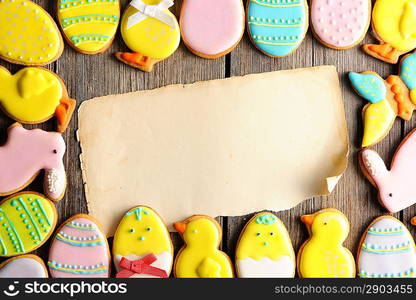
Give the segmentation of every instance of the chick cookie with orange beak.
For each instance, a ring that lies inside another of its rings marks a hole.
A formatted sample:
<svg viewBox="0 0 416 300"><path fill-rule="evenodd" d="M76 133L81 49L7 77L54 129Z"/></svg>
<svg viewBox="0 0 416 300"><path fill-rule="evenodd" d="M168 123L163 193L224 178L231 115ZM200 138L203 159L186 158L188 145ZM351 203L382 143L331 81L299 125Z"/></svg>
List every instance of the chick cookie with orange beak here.
<svg viewBox="0 0 416 300"><path fill-rule="evenodd" d="M178 278L231 278L234 276L232 263L229 257L223 252L218 249L222 238L221 228L217 221L210 217L202 215L195 215L181 222L174 223L174 227L181 235L185 244L179 252L175 260L174 267L174 275Z"/></svg>
<svg viewBox="0 0 416 300"><path fill-rule="evenodd" d="M343 243L347 238L349 231L349 222L345 215L341 212L335 209L323 209L311 215L305 215L301 217L301 221L307 225L310 237L300 248L297 258L297 265L299 276L305 278L351 278L355 277L355 261L353 256L347 248L343 247Z"/></svg>

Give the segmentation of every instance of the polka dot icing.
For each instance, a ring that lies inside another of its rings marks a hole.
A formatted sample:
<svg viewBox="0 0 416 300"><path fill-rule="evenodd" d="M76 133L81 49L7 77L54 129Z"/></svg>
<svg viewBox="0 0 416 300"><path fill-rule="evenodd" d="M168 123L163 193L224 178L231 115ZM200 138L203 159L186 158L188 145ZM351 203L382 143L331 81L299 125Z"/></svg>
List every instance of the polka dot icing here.
<svg viewBox="0 0 416 300"><path fill-rule="evenodd" d="M369 0L313 0L311 7L311 21L315 35L323 42L331 47L340 48L349 48L360 42L368 28L369 24L370 9L371 7Z"/></svg>
<svg viewBox="0 0 416 300"><path fill-rule="evenodd" d="M14 63L29 65L45 65L57 59L60 55L62 51L62 38L56 25L50 15L38 5L28 0L0 0L0 56L5 59Z"/></svg>

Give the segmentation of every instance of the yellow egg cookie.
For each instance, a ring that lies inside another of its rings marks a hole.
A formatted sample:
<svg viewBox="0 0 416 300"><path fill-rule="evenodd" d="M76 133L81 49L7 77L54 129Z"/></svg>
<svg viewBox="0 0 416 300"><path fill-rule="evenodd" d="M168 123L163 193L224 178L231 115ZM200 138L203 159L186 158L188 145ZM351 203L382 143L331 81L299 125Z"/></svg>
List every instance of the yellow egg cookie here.
<svg viewBox="0 0 416 300"><path fill-rule="evenodd" d="M336 209L326 209L316 212L315 214L302 216L301 220L307 227L311 237L301 246L297 256L297 264L299 276L305 278L351 278L355 277L355 261L353 256L347 248L343 247L343 243L347 237L349 232L349 222L345 215Z"/></svg>
<svg viewBox="0 0 416 300"><path fill-rule="evenodd" d="M126 53L118 52L114 55L121 61L131 66L146 72L151 72L155 63L167 58L175 52L179 45L180 41L180 32L178 23L175 16L167 9L173 5L173 0L132 0L122 16L121 27L121 32L123 39L126 44L134 53Z"/></svg>
<svg viewBox="0 0 416 300"><path fill-rule="evenodd" d="M173 247L169 233L164 223L158 214L150 208L145 206L138 206L129 210L122 219L116 230L113 243L113 256L118 278L127 278L131 277L138 278L164 278L169 277L172 268L173 260Z"/></svg>
<svg viewBox="0 0 416 300"><path fill-rule="evenodd" d="M228 255L218 249L222 238L221 228L217 221L210 217L202 215L195 215L185 220L174 224L175 229L180 233L185 243L179 252L175 259L174 272L175 277L180 278L230 278L234 276L232 263Z"/></svg>
<svg viewBox="0 0 416 300"><path fill-rule="evenodd" d="M63 41L58 28L51 16L43 9L38 5L31 1L27 0L1 0L0 5L0 42L0 57L3 59L12 63L31 66L42 66L50 63L56 60L61 56L63 49Z"/></svg>
<svg viewBox="0 0 416 300"><path fill-rule="evenodd" d="M72 47L79 52L86 54L94 54L101 53L108 49L112 43L116 33L120 18L120 5L119 0L57 0L57 16L65 38Z"/></svg>
<svg viewBox="0 0 416 300"><path fill-rule="evenodd" d="M57 117L58 131L63 133L70 121L76 104L75 100L69 99L66 88L64 84L58 75L46 69L37 67L27 67L22 69L13 75L4 67L0 67L0 103L1 107L6 114L18 122L28 124L36 124L44 122L53 116Z"/></svg>
<svg viewBox="0 0 416 300"><path fill-rule="evenodd" d="M294 277L296 268L295 255L291 241L285 225L274 215L270 213L265 212L257 214L251 218L244 228L237 243L236 254L236 269L238 277L243 278L252 278L254 277L265 278Z"/></svg>

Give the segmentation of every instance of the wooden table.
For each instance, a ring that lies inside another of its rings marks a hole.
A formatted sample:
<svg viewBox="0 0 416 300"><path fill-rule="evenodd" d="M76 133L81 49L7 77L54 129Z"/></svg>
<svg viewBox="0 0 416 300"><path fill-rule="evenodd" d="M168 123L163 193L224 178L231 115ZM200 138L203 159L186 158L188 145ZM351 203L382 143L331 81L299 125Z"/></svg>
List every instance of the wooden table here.
<svg viewBox="0 0 416 300"><path fill-rule="evenodd" d="M78 107L82 101L98 96L150 89L177 83L185 84L197 81L223 78L254 73L322 65L336 65L341 80L349 132L351 149L348 168L332 195L325 197L316 197L305 201L293 209L276 213L287 226L296 252L308 235L306 228L300 221L300 215L312 213L323 208L336 208L344 212L350 220L351 229L346 245L355 254L360 236L372 219L385 213L377 201L377 192L363 176L358 167L357 157L363 130L363 124L361 120L361 110L366 103L352 91L347 76L348 71L374 70L384 77L397 72L397 67L377 60L363 53L358 47L344 51L335 51L321 45L309 31L301 47L292 55L284 58L276 59L267 57L254 48L246 34L236 49L225 57L214 60L205 60L190 53L182 43L179 48L170 58L156 65L155 70L149 74L139 71L117 61L113 56L114 52L127 50L119 33L110 49L104 54L90 56L79 54L66 45L64 53L59 60L47 67L59 74L66 84L71 97L78 100ZM57 203L59 218L58 224L75 213L87 213L79 160L80 146L76 139L77 117L75 112L71 123L64 135L67 146L65 157L65 163L68 176L68 188L64 199ZM395 149L401 140L416 124L416 119L406 122L397 119L388 137L374 147L386 161L390 161ZM251 215L239 217L218 217L223 227L223 238L222 249L232 257L240 231ZM416 232L409 223L411 217L416 216L416 205L394 215L407 225L414 235ZM4 143L6 139L6 128L14 122L0 113L0 142ZM55 1L35 0L39 4L53 15ZM42 192L42 179L40 175L27 189ZM35 126L24 126L28 128L38 127L48 130L55 130L55 120ZM37 251L46 261L49 246L48 242ZM6 66L13 74L22 67L1 61L1 65ZM182 243L177 234L171 234L177 251ZM182 0L177 0L172 10L178 17ZM365 42L374 41L368 33ZM128 1L122 0L123 9Z"/></svg>

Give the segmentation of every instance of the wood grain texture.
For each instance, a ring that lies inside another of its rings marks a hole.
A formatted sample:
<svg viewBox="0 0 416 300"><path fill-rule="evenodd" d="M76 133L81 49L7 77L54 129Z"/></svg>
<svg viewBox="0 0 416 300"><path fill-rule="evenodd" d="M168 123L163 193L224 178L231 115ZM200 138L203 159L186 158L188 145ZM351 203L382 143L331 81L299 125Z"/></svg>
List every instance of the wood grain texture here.
<svg viewBox="0 0 416 300"><path fill-rule="evenodd" d="M397 72L397 66L390 65L377 60L363 53L358 47L343 51L332 50L323 46L308 33L299 50L289 56L281 59L267 57L258 51L250 42L246 34L236 49L225 57L214 60L208 60L197 57L189 52L182 43L179 48L170 58L157 64L152 74L147 74L120 63L113 56L114 52L127 50L119 33L112 46L105 53L91 56L78 53L66 45L62 58L47 67L58 74L65 81L70 96L78 100L77 107L84 100L100 96L155 88L171 84L180 83L184 84L202 80L216 79L253 73L322 65L336 65L340 76L351 145L348 169L331 196L317 197L307 200L291 210L275 213L287 226L296 252L307 237L307 230L300 220L301 215L312 213L322 208L334 207L344 212L350 220L351 230L346 246L355 253L359 239L363 231L374 218L385 213L377 201L377 192L364 177L358 167L357 157L363 130L361 111L365 102L353 92L348 81L347 71L374 70L384 77ZM79 160L80 148L76 139L77 121L77 114L75 114L64 136L67 146L65 157L65 163L68 176L68 187L64 199L57 204L59 215L59 224L72 215L78 213L87 213ZM397 119L388 137L373 148L381 154L385 162L389 162L399 142L416 124L416 117L407 122ZM252 215L238 217L222 217L218 218L223 227L223 250L233 257L238 236L244 225ZM409 223L411 217L416 216L416 205L394 215L406 224L414 235L416 231ZM6 141L6 128L14 122L0 113L0 144ZM54 1L36 0L36 2L53 15ZM26 190L42 191L42 177L38 177ZM37 127L47 130L55 130L55 124L52 120L42 124L24 127L29 128ZM49 242L36 252L47 261ZM0 60L0 64L6 67L13 73L22 68ZM183 244L177 234L172 234L176 250ZM182 0L177 0L172 11L178 16ZM374 41L369 32L361 44ZM123 9L128 1L122 0ZM300 121L293 114L294 121ZM290 101L290 99L281 99L281 101Z"/></svg>

